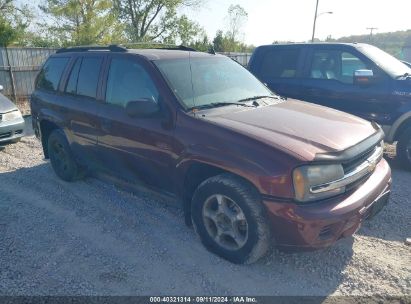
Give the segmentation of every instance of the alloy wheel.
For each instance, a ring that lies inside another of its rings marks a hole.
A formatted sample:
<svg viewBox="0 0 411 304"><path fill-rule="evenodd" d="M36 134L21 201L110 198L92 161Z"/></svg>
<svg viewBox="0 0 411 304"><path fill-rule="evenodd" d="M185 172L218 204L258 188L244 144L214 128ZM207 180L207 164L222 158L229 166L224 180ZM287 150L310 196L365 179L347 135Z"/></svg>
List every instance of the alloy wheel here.
<svg viewBox="0 0 411 304"><path fill-rule="evenodd" d="M220 194L216 194L209 197L204 204L202 212L204 224L209 235L217 244L226 249L231 250L238 250L244 246L248 239L248 224L243 211L238 204L228 197Z"/></svg>

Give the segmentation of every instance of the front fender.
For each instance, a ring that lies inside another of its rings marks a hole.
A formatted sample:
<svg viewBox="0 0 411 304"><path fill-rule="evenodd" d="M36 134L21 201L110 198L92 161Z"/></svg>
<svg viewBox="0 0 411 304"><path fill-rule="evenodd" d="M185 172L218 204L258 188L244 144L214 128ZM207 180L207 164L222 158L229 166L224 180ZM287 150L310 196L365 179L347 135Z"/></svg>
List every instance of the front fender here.
<svg viewBox="0 0 411 304"><path fill-rule="evenodd" d="M215 147L197 144L189 146L181 155L176 166L178 180L183 181L190 167L194 164L202 164L209 165L239 176L245 179L255 186L262 195L266 195L284 198L289 198L293 197L293 191L291 175L291 166L286 159L276 161L275 163L267 159L261 155L254 154L249 157L245 157L241 154L222 150ZM180 190L184 185L180 185Z"/></svg>

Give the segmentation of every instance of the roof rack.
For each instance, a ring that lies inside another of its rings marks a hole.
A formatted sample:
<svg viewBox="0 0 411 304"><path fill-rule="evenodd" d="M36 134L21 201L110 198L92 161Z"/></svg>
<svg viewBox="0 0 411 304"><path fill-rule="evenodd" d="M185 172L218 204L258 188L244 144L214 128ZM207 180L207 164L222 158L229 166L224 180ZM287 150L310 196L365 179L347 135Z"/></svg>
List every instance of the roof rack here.
<svg viewBox="0 0 411 304"><path fill-rule="evenodd" d="M86 46L79 46L63 48L59 49L56 53L78 52L93 51L97 50L98 51L122 52L126 52L129 49L133 49L133 46L147 46L148 49L151 46L155 46L155 48L169 50L175 50L190 51L195 52L198 50L183 45L179 45L165 44L153 42L139 42L137 43L119 44L121 45L114 44L107 46L100 46L96 45Z"/></svg>
<svg viewBox="0 0 411 304"><path fill-rule="evenodd" d="M59 49L56 53L76 52L82 52L87 51L100 50L104 51L105 50L113 52L126 52L127 48L118 45L112 44L114 45L104 46L93 45L91 46L80 46L64 48Z"/></svg>
<svg viewBox="0 0 411 304"><path fill-rule="evenodd" d="M156 42L136 42L138 43L133 43L121 44L121 46L122 46L132 50L133 46L148 46L148 48L151 46L155 46L155 48L163 49L168 50L176 50L191 51L196 52L197 50L193 48L188 47L183 45L165 44Z"/></svg>

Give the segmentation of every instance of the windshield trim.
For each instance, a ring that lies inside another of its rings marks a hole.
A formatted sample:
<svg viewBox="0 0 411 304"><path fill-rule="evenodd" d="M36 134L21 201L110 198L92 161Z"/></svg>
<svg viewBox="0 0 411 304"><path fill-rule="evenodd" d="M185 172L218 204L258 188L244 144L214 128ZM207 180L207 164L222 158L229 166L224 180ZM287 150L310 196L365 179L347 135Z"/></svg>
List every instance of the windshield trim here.
<svg viewBox="0 0 411 304"><path fill-rule="evenodd" d="M155 62L158 61L163 61L161 60L151 60L151 62L153 66L156 70L163 81L165 81L167 89L177 102L182 108L183 111L188 112L190 111L190 108L173 92L172 87L167 77L165 77Z"/></svg>

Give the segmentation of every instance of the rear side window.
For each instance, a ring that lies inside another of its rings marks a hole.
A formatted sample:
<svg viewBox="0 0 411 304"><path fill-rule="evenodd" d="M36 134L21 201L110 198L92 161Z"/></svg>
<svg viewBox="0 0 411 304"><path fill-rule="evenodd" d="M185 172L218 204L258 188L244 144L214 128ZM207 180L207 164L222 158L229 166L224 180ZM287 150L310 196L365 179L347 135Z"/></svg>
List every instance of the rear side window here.
<svg viewBox="0 0 411 304"><path fill-rule="evenodd" d="M37 82L37 88L46 90L51 91L57 91L59 83L64 70L69 60L69 57L56 57L54 58L50 58L45 64L39 74Z"/></svg>
<svg viewBox="0 0 411 304"><path fill-rule="evenodd" d="M300 53L300 49L275 49L266 52L262 60L261 64L260 73L263 78L295 78L297 75L297 69Z"/></svg>
<svg viewBox="0 0 411 304"><path fill-rule="evenodd" d="M96 98L99 75L103 59L100 57L85 57L83 58L78 58L73 67L70 74L66 87L65 92L71 94L84 96L92 98Z"/></svg>
<svg viewBox="0 0 411 304"><path fill-rule="evenodd" d="M97 88L100 70L102 62L102 58L94 57L85 57L82 61L78 77L77 86L77 94L80 95L89 97L96 98Z"/></svg>
<svg viewBox="0 0 411 304"><path fill-rule="evenodd" d="M69 93L70 94L75 94L77 93L77 89L78 77L80 69L81 63L81 58L78 58L70 73L70 76L66 86L65 92Z"/></svg>

